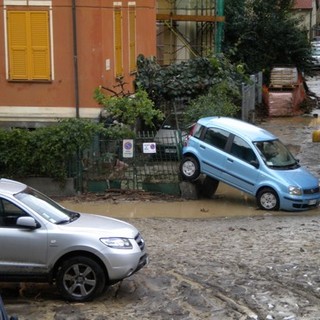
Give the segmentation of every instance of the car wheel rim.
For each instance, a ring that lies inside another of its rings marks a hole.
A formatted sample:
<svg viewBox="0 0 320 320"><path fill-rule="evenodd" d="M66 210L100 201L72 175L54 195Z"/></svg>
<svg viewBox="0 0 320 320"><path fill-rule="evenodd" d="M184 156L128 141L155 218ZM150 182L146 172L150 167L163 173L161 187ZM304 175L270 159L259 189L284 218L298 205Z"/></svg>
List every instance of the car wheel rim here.
<svg viewBox="0 0 320 320"><path fill-rule="evenodd" d="M193 162L189 161L188 161L183 164L183 171L184 175L189 177L193 175L195 172L195 166Z"/></svg>
<svg viewBox="0 0 320 320"><path fill-rule="evenodd" d="M74 297L84 297L89 295L95 289L97 282L96 276L94 271L89 266L82 264L76 264L67 269L63 278L63 283L65 288L70 295Z"/></svg>
<svg viewBox="0 0 320 320"><path fill-rule="evenodd" d="M261 197L261 205L266 209L270 209L268 210L275 208L277 204L277 200L274 194L270 193L264 193Z"/></svg>

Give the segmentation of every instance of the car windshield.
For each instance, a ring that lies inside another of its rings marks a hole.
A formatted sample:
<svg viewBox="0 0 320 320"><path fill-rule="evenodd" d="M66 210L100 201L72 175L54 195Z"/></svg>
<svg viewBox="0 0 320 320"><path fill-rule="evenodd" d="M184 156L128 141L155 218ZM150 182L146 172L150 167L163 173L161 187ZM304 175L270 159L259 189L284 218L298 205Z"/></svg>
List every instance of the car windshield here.
<svg viewBox="0 0 320 320"><path fill-rule="evenodd" d="M31 188L27 187L26 189L19 193L15 194L16 198L34 211L40 215L48 221L57 224L66 223L70 222L79 216L79 213L74 213L64 208L54 201L48 197L41 193Z"/></svg>
<svg viewBox="0 0 320 320"><path fill-rule="evenodd" d="M273 140L271 141L260 141L254 143L256 147L263 159L267 166L277 169L293 169L299 167L297 161L287 148L281 141L277 140Z"/></svg>

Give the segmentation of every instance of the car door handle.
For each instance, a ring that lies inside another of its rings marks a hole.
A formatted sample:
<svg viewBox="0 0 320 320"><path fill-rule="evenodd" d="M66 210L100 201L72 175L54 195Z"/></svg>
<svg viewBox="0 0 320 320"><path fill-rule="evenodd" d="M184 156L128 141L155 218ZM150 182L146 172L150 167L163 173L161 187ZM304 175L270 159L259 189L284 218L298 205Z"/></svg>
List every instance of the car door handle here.
<svg viewBox="0 0 320 320"><path fill-rule="evenodd" d="M235 161L233 159L229 158L227 158L227 162L228 161L233 163Z"/></svg>
<svg viewBox="0 0 320 320"><path fill-rule="evenodd" d="M207 148L203 145L200 145L201 150L202 149L206 149Z"/></svg>

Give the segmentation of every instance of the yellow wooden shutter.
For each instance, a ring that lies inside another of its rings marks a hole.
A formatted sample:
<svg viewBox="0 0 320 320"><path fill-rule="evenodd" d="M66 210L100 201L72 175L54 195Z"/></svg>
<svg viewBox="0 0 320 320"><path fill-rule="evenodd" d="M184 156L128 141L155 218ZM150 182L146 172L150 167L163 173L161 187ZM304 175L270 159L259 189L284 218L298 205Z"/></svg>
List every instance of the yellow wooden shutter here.
<svg viewBox="0 0 320 320"><path fill-rule="evenodd" d="M27 20L26 15L27 17L27 12L8 12L8 29L9 51L9 61L10 75L10 79L28 79L28 64L27 41L27 26L26 24Z"/></svg>
<svg viewBox="0 0 320 320"><path fill-rule="evenodd" d="M8 36L10 79L15 80L50 80L50 62L49 39L48 12L44 11L8 11Z"/></svg>
<svg viewBox="0 0 320 320"><path fill-rule="evenodd" d="M115 52L115 71L116 77L122 76L123 75L123 71L122 50L122 22L121 11L119 8L115 8L114 13L114 34L115 40L114 38Z"/></svg>
<svg viewBox="0 0 320 320"><path fill-rule="evenodd" d="M129 58L130 68L130 72L132 72L136 70L136 14L135 7L129 7Z"/></svg>
<svg viewBox="0 0 320 320"><path fill-rule="evenodd" d="M50 79L50 66L49 43L48 16L48 12L43 11L39 12L30 12L30 65L30 74L32 79Z"/></svg>

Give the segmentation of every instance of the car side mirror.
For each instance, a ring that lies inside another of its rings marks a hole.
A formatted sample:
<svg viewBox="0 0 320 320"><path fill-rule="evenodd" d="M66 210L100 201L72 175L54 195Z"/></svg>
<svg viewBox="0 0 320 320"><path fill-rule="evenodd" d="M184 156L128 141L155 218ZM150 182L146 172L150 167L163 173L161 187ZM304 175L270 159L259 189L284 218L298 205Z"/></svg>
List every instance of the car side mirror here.
<svg viewBox="0 0 320 320"><path fill-rule="evenodd" d="M23 216L25 217L19 217L17 220L16 225L19 226L28 228L33 229L35 229L39 227L39 225L33 217L27 216Z"/></svg>

